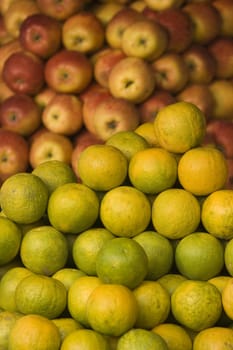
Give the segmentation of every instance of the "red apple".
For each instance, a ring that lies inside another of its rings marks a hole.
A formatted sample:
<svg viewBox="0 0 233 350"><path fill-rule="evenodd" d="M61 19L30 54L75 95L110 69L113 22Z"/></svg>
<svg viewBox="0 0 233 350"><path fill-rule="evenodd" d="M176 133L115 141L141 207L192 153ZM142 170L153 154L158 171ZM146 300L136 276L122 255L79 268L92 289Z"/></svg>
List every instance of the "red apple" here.
<svg viewBox="0 0 233 350"><path fill-rule="evenodd" d="M21 44L24 49L33 53L45 59L51 56L57 52L61 46L62 41L61 38L61 23L57 20L42 13L38 13L27 17L22 23L20 29L19 35L19 39Z"/></svg>
<svg viewBox="0 0 233 350"><path fill-rule="evenodd" d="M3 67L6 61L10 56L13 52L14 53L18 51L21 51L22 49L21 45L18 39L14 39L16 40L13 40L0 46L0 76L2 79L2 73Z"/></svg>
<svg viewBox="0 0 233 350"><path fill-rule="evenodd" d="M208 50L206 46L199 44L192 44L188 49L183 52L183 58L185 62L189 72L189 82L194 83L208 84L215 78L216 72L216 63L214 58Z"/></svg>
<svg viewBox="0 0 233 350"><path fill-rule="evenodd" d="M212 115L212 118L217 119L225 119L232 120L233 112L233 80L220 79L216 79L208 85L214 98L215 104Z"/></svg>
<svg viewBox="0 0 233 350"><path fill-rule="evenodd" d="M159 110L168 105L176 102L176 98L169 92L164 90L156 89L155 90L151 96L146 100L142 103L138 105L140 116L140 123L153 122Z"/></svg>
<svg viewBox="0 0 233 350"><path fill-rule="evenodd" d="M34 96L34 99L41 109L44 109L51 100L56 94L56 92L54 90L47 86L45 86L39 93Z"/></svg>
<svg viewBox="0 0 233 350"><path fill-rule="evenodd" d="M62 28L62 38L63 46L67 49L71 50L75 50L87 54L91 54L98 51L104 46L105 40L105 32L104 27L100 20L96 17L94 13L83 11L71 16L64 21Z"/></svg>
<svg viewBox="0 0 233 350"><path fill-rule="evenodd" d="M18 133L23 136L29 136L37 130L41 124L41 111L39 107L32 97L28 95L22 94L14 94L3 101L0 106L0 123L3 128L14 131Z"/></svg>
<svg viewBox="0 0 233 350"><path fill-rule="evenodd" d="M225 37L218 37L208 45L208 49L211 54L214 58L216 62L216 77L222 79L228 79L233 78L233 38Z"/></svg>
<svg viewBox="0 0 233 350"><path fill-rule="evenodd" d="M54 0L37 0L37 3L40 10L43 13L60 21L63 21L68 18L72 15L78 12L83 9L85 4L88 1L84 0L58 0L60 1Z"/></svg>
<svg viewBox="0 0 233 350"><path fill-rule="evenodd" d="M172 8L172 7L162 11L154 11L150 8L146 7L143 11L144 15L150 18L150 17L161 25L165 28L168 34L168 45L167 50L178 53L182 52L189 47L192 42L193 38L193 30L192 23L188 15L180 8Z"/></svg>
<svg viewBox="0 0 233 350"><path fill-rule="evenodd" d="M48 86L57 92L64 93L80 93L88 86L91 81L93 77L93 68L91 63L87 56L80 52L72 50L62 49L56 53L46 61L44 71L45 76L45 80Z"/></svg>
<svg viewBox="0 0 233 350"><path fill-rule="evenodd" d="M209 120L206 127L206 137L213 142L211 143L215 145L223 151L224 155L228 158L233 158L233 125L232 121L226 120Z"/></svg>
<svg viewBox="0 0 233 350"><path fill-rule="evenodd" d="M2 72L2 77L3 79L9 87L11 89L16 93L22 93L30 95L35 95L41 90L44 85L45 80L44 77L44 64L42 60L37 56L27 51L17 51L19 52L12 53L5 62Z"/></svg>
<svg viewBox="0 0 233 350"><path fill-rule="evenodd" d="M14 95L14 93L0 77L0 103L1 103L7 98L10 96Z"/></svg>
<svg viewBox="0 0 233 350"><path fill-rule="evenodd" d="M221 33L220 33L222 36L233 37L233 20L232 22L233 14L233 4L232 0L213 0L212 2L213 6L217 9L220 15L221 19Z"/></svg>
<svg viewBox="0 0 233 350"><path fill-rule="evenodd" d="M0 182L5 181L10 176L20 172L24 172L28 170L29 164L29 147L28 143L23 136L15 132L1 128L0 129Z"/></svg>
<svg viewBox="0 0 233 350"><path fill-rule="evenodd" d="M78 96L71 94L61 94L57 93L45 107L42 113L42 121L45 127L52 132L60 134L69 136L73 135L81 130L83 123L82 104L81 100Z"/></svg>
<svg viewBox="0 0 233 350"><path fill-rule="evenodd" d="M29 159L29 163L33 169L38 165L43 162L51 160L59 160L64 162L70 165L73 146L71 141L68 136L58 134L48 131L42 129L37 132L39 133L34 134L30 144Z"/></svg>

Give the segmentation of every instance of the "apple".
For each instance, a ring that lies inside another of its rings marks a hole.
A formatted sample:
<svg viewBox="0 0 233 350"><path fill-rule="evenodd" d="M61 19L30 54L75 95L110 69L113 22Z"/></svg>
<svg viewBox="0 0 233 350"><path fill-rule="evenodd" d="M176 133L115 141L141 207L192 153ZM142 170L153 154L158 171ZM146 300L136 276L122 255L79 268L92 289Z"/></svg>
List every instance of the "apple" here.
<svg viewBox="0 0 233 350"><path fill-rule="evenodd" d="M80 98L76 95L70 94L63 94L57 93L45 107L42 112L42 122L47 129L52 132L64 135L70 136L80 131L83 125L82 107L82 103Z"/></svg>
<svg viewBox="0 0 233 350"><path fill-rule="evenodd" d="M114 97L118 98L122 98L133 103L140 103L146 100L152 93L155 87L155 77L151 65L145 60L141 58L137 57L131 57L129 56L119 61L112 69L109 76L109 88L110 92Z"/></svg>
<svg viewBox="0 0 233 350"><path fill-rule="evenodd" d="M162 0L164 1L158 0L144 0L147 6L154 10L158 11L162 11L171 8L178 8L182 6L185 0Z"/></svg>
<svg viewBox="0 0 233 350"><path fill-rule="evenodd" d="M43 87L45 82L44 75L44 62L39 57L32 53L23 50L11 54L5 62L2 71L2 77L11 90L12 90L16 93L22 93L30 95L34 95L38 93Z"/></svg>
<svg viewBox="0 0 233 350"><path fill-rule="evenodd" d="M129 5L129 7L130 7L134 9L139 12L142 12L143 11L145 7L147 7L146 3L142 0L136 0L132 1Z"/></svg>
<svg viewBox="0 0 233 350"><path fill-rule="evenodd" d="M0 77L0 104L7 98L10 96L14 95L14 93Z"/></svg>
<svg viewBox="0 0 233 350"><path fill-rule="evenodd" d="M28 143L23 136L15 132L1 128L0 129L0 182L5 181L10 176L20 172L27 172L29 165L29 147Z"/></svg>
<svg viewBox="0 0 233 350"><path fill-rule="evenodd" d="M209 43L219 35L221 31L221 18L219 13L215 7L209 2L191 2L183 6L182 10L187 13L190 19L193 24L193 42L201 44L201 45L205 45Z"/></svg>
<svg viewBox="0 0 233 350"><path fill-rule="evenodd" d="M64 47L69 50L74 50L88 54L94 53L102 48L105 42L105 32L104 27L100 20L96 17L94 13L83 11L73 15L65 20L62 27L62 42Z"/></svg>
<svg viewBox="0 0 233 350"><path fill-rule="evenodd" d="M122 36L121 47L123 52L128 56L138 57L146 60L151 61L159 57L164 53L167 48L168 42L168 37L167 32L160 24L148 19L139 20L129 25L124 31Z"/></svg>
<svg viewBox="0 0 233 350"><path fill-rule="evenodd" d="M78 12L83 9L86 2L86 0L58 0L60 1L52 0L37 0L37 4L41 12L47 15L60 21L64 21L72 15Z"/></svg>
<svg viewBox="0 0 233 350"><path fill-rule="evenodd" d="M185 62L189 72L189 82L194 83L208 84L215 78L216 70L216 62L214 58L207 48L207 47L200 44L193 44L183 52L182 56Z"/></svg>
<svg viewBox="0 0 233 350"><path fill-rule="evenodd" d="M213 6L217 9L219 14L220 14L221 20L221 30L220 34L223 36L229 37L233 37L233 20L232 22L233 14L233 4L232 0L213 0L212 3Z"/></svg>
<svg viewBox="0 0 233 350"><path fill-rule="evenodd" d="M5 63L5 62L9 57L12 53L14 53L18 51L21 51L22 49L21 45L18 39L15 39L11 41L0 46L0 77L2 77L2 73L3 67Z"/></svg>
<svg viewBox="0 0 233 350"><path fill-rule="evenodd" d="M233 79L232 81L224 79L215 79L214 81L209 84L210 90L213 95L215 103L215 106L212 114L212 118L217 119L225 119L232 120L233 110Z"/></svg>
<svg viewBox="0 0 233 350"><path fill-rule="evenodd" d="M44 86L40 92L34 96L34 99L41 109L44 109L51 100L56 94L56 92L54 90L47 86Z"/></svg>
<svg viewBox="0 0 233 350"><path fill-rule="evenodd" d="M93 123L95 130L94 134L103 141L107 141L109 137L116 133L120 131L131 131L135 129L139 125L140 119L139 112L135 104L129 101L122 98L118 98L111 96L109 96L99 103L96 108L93 115Z"/></svg>
<svg viewBox="0 0 233 350"><path fill-rule="evenodd" d="M155 90L150 97L140 104L138 106L139 111L140 115L140 123L142 124L148 122L153 122L159 110L168 105L176 102L177 101L174 95L167 91L159 89L155 89Z"/></svg>
<svg viewBox="0 0 233 350"><path fill-rule="evenodd" d="M189 77L188 74L188 70L184 60L181 55L177 53L167 52L157 59L152 62L151 65L155 79L157 88L165 90L171 93L177 93L183 89L188 82Z"/></svg>
<svg viewBox="0 0 233 350"><path fill-rule="evenodd" d="M97 82L102 86L106 88L108 88L109 84L109 76L111 71L115 64L119 62L121 59L126 57L126 54L121 50L108 47L107 48L100 50L97 54L97 56L93 59L95 60L94 65L94 77Z"/></svg>
<svg viewBox="0 0 233 350"><path fill-rule="evenodd" d="M29 158L29 162L32 169L43 162L51 160L59 160L68 164L71 162L71 157L73 149L73 145L69 137L64 135L57 134L53 132L46 130L42 129L42 132L40 129L37 134L36 132L33 136L30 143Z"/></svg>
<svg viewBox="0 0 233 350"><path fill-rule="evenodd" d="M96 2L92 4L91 9L91 10L101 22L104 26L105 28L107 24L110 21L114 15L123 8L125 8L125 5L117 2L103 2L105 3L100 2L96 3Z"/></svg>
<svg viewBox="0 0 233 350"><path fill-rule="evenodd" d="M13 38L8 32L6 28L4 20L4 16L0 13L0 46L1 46L13 40Z"/></svg>
<svg viewBox="0 0 233 350"><path fill-rule="evenodd" d="M15 94L3 100L0 106L0 123L2 128L14 131L21 135L26 137L30 135L36 131L39 127L41 123L41 111L39 107L32 97L28 95L24 94Z"/></svg>
<svg viewBox="0 0 233 350"><path fill-rule="evenodd" d="M228 79L233 78L233 38L225 37L218 37L208 45L208 49L210 53L214 58L216 62L216 78L224 79Z"/></svg>
<svg viewBox="0 0 233 350"><path fill-rule="evenodd" d="M206 117L206 119L210 119L212 117L213 111L215 107L214 97L213 96L208 85L208 84L189 83L191 84L186 85L183 90L180 91L176 97L178 101L182 101L189 102L194 104L203 112Z"/></svg>
<svg viewBox="0 0 233 350"><path fill-rule="evenodd" d="M31 0L19 0L15 1L12 1L9 5L5 13L4 14L4 18L5 26L8 32L13 38L17 38L19 37L20 27L23 21L29 16L36 13L39 13L39 9L37 3L37 1Z"/></svg>
<svg viewBox="0 0 233 350"><path fill-rule="evenodd" d="M12 2L16 1L14 0L1 0L0 5L0 12L4 17L4 15Z"/></svg>
<svg viewBox="0 0 233 350"><path fill-rule="evenodd" d="M27 50L45 59L51 56L60 49L62 42L61 38L62 28L61 24L58 20L41 13L37 13L27 17L22 23L20 27L19 36L20 43L24 50Z"/></svg>
<svg viewBox="0 0 233 350"><path fill-rule="evenodd" d="M93 77L93 69L92 65L90 61L86 55L80 52L72 50L61 49L46 61L44 71L45 76L45 80L48 86L53 89L57 92L64 93L80 93L88 86L91 81Z"/></svg>
<svg viewBox="0 0 233 350"><path fill-rule="evenodd" d="M146 7L143 12L147 17L152 19L161 25L165 28L168 34L168 40L167 51L173 51L171 52L181 53L191 45L193 38L193 30L192 23L188 15L180 8L169 8L165 10L161 11L155 11L150 8Z"/></svg>
<svg viewBox="0 0 233 350"><path fill-rule="evenodd" d="M107 24L105 28L105 36L107 44L111 47L120 49L121 47L122 37L125 30L128 26L138 20L140 20L144 18L144 16L139 12L134 9L129 7L125 7L118 11L111 19Z"/></svg>

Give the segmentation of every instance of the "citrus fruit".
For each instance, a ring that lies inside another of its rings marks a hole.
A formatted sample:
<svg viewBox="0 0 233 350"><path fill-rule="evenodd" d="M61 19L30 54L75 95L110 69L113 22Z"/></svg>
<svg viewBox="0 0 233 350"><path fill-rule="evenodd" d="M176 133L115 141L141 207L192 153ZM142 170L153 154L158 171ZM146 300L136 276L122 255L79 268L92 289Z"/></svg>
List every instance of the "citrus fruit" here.
<svg viewBox="0 0 233 350"><path fill-rule="evenodd" d="M160 146L165 149L171 152L178 153L183 153L194 147L199 146L202 142L204 138L205 134L206 120L205 116L201 110L195 105L189 102L181 101L166 106L159 110L154 121L154 126L156 137Z"/></svg>
<svg viewBox="0 0 233 350"><path fill-rule="evenodd" d="M128 161L131 159L134 154L141 150L143 150L149 148L150 146L149 144L144 137L138 134L134 131L121 131L114 134L106 141L106 145L110 145L117 148L118 149L124 154Z"/></svg>
<svg viewBox="0 0 233 350"><path fill-rule="evenodd" d="M188 332L185 328L177 324L169 323L165 323L155 326L152 330L152 331L161 336L165 341L167 345L169 350L192 350L192 341L190 336Z"/></svg>
<svg viewBox="0 0 233 350"><path fill-rule="evenodd" d="M138 151L131 159L129 163L128 171L128 175L132 185L141 191L145 193L151 194L155 194L172 187L175 183L177 179L177 162L175 158L171 153L164 149L156 147L152 147L144 150Z"/></svg>
<svg viewBox="0 0 233 350"><path fill-rule="evenodd" d="M132 237L145 230L148 226L150 222L151 218L151 205L149 200L144 193L137 189L131 186L120 186L108 191L104 196L100 204L100 218L105 228L117 236Z"/></svg>
<svg viewBox="0 0 233 350"><path fill-rule="evenodd" d="M79 176L82 182L83 183L88 186L92 189L98 191L107 191L122 184L126 178L127 174L128 167L128 163L127 159L123 153L118 149L112 146L105 144L97 144L89 146L82 151L78 160L78 164L77 165Z"/></svg>
<svg viewBox="0 0 233 350"><path fill-rule="evenodd" d="M226 283L222 291L222 302L223 308L227 316L232 320L233 320L233 277L231 277Z"/></svg>
<svg viewBox="0 0 233 350"><path fill-rule="evenodd" d="M207 231L218 238L227 240L233 238L233 190L222 189L224 190L218 190L211 193L207 196L203 202L202 207L201 219L203 225Z"/></svg>
<svg viewBox="0 0 233 350"><path fill-rule="evenodd" d="M136 300L138 304L138 314L135 325L136 328L141 328L150 330L157 325L164 322L167 318L169 314L170 310L170 296L166 290L156 281L152 281L144 280L140 285L133 290Z"/></svg>
<svg viewBox="0 0 233 350"><path fill-rule="evenodd" d="M75 174L73 170L68 163L58 160L53 159L53 160L46 161L37 165L33 170L32 173L36 175L41 178L41 179L46 185L50 194L58 187L66 183L70 183L77 182L77 179Z"/></svg>
<svg viewBox="0 0 233 350"><path fill-rule="evenodd" d="M198 332L202 330L213 326L218 320L221 315L222 311L222 305L221 294L217 288L212 284L206 281L192 280L187 280L178 285L177 287L171 296L171 310L174 317L179 324L192 330Z"/></svg>
<svg viewBox="0 0 233 350"><path fill-rule="evenodd" d="M14 312L18 311L16 304L15 297L16 290L19 283L26 277L33 274L30 270L22 266L23 267L14 267L6 272L0 281L0 307L3 309L7 311Z"/></svg>
<svg viewBox="0 0 233 350"><path fill-rule="evenodd" d="M16 312L5 311L1 311L0 314L0 349L8 349L8 341L11 330L15 323L22 315Z"/></svg>
<svg viewBox="0 0 233 350"><path fill-rule="evenodd" d="M99 251L105 242L115 237L111 232L104 228L91 228L86 230L79 234L74 242L72 251L73 257L74 262L77 267L84 272L89 275L96 275L96 258Z"/></svg>
<svg viewBox="0 0 233 350"><path fill-rule="evenodd" d="M20 255L24 266L31 270L32 272L49 276L65 266L68 256L68 248L67 241L63 234L53 227L48 225L46 226L41 226L33 228L26 233L23 238L20 249Z"/></svg>
<svg viewBox="0 0 233 350"><path fill-rule="evenodd" d="M43 275L35 274L31 274L22 279L19 283L16 289L15 294L15 300L16 306L18 311L24 314L37 314L45 317L50 319L55 318L61 315L64 310L66 306L66 300L67 294L65 286L59 281L51 277Z"/></svg>
<svg viewBox="0 0 233 350"><path fill-rule="evenodd" d="M158 282L166 289L170 296L172 295L175 290L179 285L179 284L188 279L186 277L180 274L176 273L169 273L167 274L166 274L157 279L157 283Z"/></svg>
<svg viewBox="0 0 233 350"><path fill-rule="evenodd" d="M178 166L178 178L180 183L183 188L197 196L205 196L224 187L226 183L228 174L227 162L222 152L216 148L207 146L201 146L189 150L182 155L179 161Z"/></svg>
<svg viewBox="0 0 233 350"><path fill-rule="evenodd" d="M67 335L67 336L62 343L60 350L72 350L77 349L94 350L110 350L110 347L105 337L101 334L91 329L79 329Z"/></svg>
<svg viewBox="0 0 233 350"><path fill-rule="evenodd" d="M66 267L68 268L63 268L55 272L52 276L54 278L58 280L63 283L67 290L68 291L70 287L76 279L82 276L83 276L87 275L82 271L78 269L74 268L72 268Z"/></svg>
<svg viewBox="0 0 233 350"><path fill-rule="evenodd" d="M23 350L31 350L36 348L38 350L59 350L60 348L61 340L58 328L56 326L52 321L42 316L38 315L24 315L17 320L12 328L9 336L8 349L11 350Z"/></svg>
<svg viewBox="0 0 233 350"><path fill-rule="evenodd" d="M20 229L18 225L16 224L11 220L5 217L1 216L0 219L0 233L1 231L0 240L0 265L3 265L8 263L12 261L17 255L19 251L21 242L22 234Z"/></svg>
<svg viewBox="0 0 233 350"><path fill-rule="evenodd" d="M154 147L159 146L158 141L156 137L154 127L154 123L152 122L145 122L141 124L134 130L134 132L143 137L147 141L150 146Z"/></svg>
<svg viewBox="0 0 233 350"><path fill-rule="evenodd" d="M228 280L231 279L231 276L227 275L220 275L213 277L208 280L208 282L214 284L220 292L221 294L223 290L223 289L225 286Z"/></svg>
<svg viewBox="0 0 233 350"><path fill-rule="evenodd" d="M133 328L135 329L131 329L120 337L119 342L118 340L117 350L128 350L132 349L137 350L169 350L166 343L161 336L149 330L137 328Z"/></svg>
<svg viewBox="0 0 233 350"><path fill-rule="evenodd" d="M124 285L116 284L100 284L93 290L88 299L86 309L88 322L92 329L103 334L113 336L119 336L121 335L134 326L137 317L138 307L135 296L131 290Z"/></svg>
<svg viewBox="0 0 233 350"><path fill-rule="evenodd" d="M230 276L233 276L233 243L233 237L232 239L228 240L225 245L224 256L224 260L226 269Z"/></svg>
<svg viewBox="0 0 233 350"><path fill-rule="evenodd" d="M48 198L48 190L46 186L42 180L34 174L30 173L18 173L11 176L2 184L0 192L0 201L1 207L5 215L11 220L17 223L22 224L27 224L35 222L41 218L46 213Z"/></svg>
<svg viewBox="0 0 233 350"><path fill-rule="evenodd" d="M200 205L196 197L190 192L180 188L172 188L164 191L160 193L156 196L152 205L152 223L156 231L160 234L170 239L179 239L195 231L200 224L201 210Z"/></svg>
<svg viewBox="0 0 233 350"><path fill-rule="evenodd" d="M97 255L96 260L96 269L97 275L104 283L121 284L128 287L133 289L141 283L144 279L148 272L148 259L146 254L142 246L134 240L130 238L124 237L116 237L116 238L109 240L105 242Z"/></svg>
<svg viewBox="0 0 233 350"><path fill-rule="evenodd" d="M175 260L176 266L179 272L186 277L190 279L201 280L207 280L218 275L224 267L224 249L222 243L215 237L208 233L204 232L194 232L181 239L178 243L175 250Z"/></svg>
<svg viewBox="0 0 233 350"><path fill-rule="evenodd" d="M147 256L148 260L148 271L145 279L151 280L155 280L169 272L173 264L174 253L172 245L170 241L165 237L152 230L145 231L133 237L134 240L140 244L143 248Z"/></svg>
<svg viewBox="0 0 233 350"><path fill-rule="evenodd" d="M90 295L95 288L102 283L98 277L94 276L82 276L75 281L74 281L68 291L67 304L68 310L73 319L74 319L85 327L90 327L87 319L86 311L86 307L88 299Z"/></svg>
<svg viewBox="0 0 233 350"><path fill-rule="evenodd" d="M230 350L232 349L233 339L233 330L229 328L222 327L218 327L214 326L216 327L211 327L207 329L200 331L196 336L193 343L193 350L213 350L217 349L222 350Z"/></svg>
<svg viewBox="0 0 233 350"><path fill-rule="evenodd" d="M94 224L97 219L99 212L99 200L95 192L84 184L76 183L68 183L60 186L53 192L49 198L47 211L49 220L52 226L58 230L64 233L71 233L76 234L81 232L89 228Z"/></svg>
<svg viewBox="0 0 233 350"><path fill-rule="evenodd" d="M53 322L57 327L59 331L61 339L62 342L68 335L78 329L84 328L82 326L82 325L77 322L77 321L70 317L59 317L61 318L52 319Z"/></svg>

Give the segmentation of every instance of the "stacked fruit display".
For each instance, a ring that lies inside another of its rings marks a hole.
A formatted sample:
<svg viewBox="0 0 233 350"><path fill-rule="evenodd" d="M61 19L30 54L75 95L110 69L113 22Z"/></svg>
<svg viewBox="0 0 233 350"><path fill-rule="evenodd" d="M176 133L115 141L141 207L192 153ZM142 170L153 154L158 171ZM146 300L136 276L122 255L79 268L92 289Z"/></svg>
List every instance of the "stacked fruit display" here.
<svg viewBox="0 0 233 350"><path fill-rule="evenodd" d="M32 169L41 162L48 159L58 159L71 164L76 161L81 149L85 148L87 144L104 142L114 133L121 130L135 130L139 124L151 123L161 107L180 100L194 103L204 112L209 124L205 141L221 148L229 160L229 168L232 169L232 125L233 29L232 24L233 6L231 0L200 1L170 0L163 3L157 0L137 1L122 0L108 1L73 0L65 1L31 0L2 0L0 6L0 123L1 130L0 145L1 154L0 177L3 182L9 175L19 171Z"/></svg>

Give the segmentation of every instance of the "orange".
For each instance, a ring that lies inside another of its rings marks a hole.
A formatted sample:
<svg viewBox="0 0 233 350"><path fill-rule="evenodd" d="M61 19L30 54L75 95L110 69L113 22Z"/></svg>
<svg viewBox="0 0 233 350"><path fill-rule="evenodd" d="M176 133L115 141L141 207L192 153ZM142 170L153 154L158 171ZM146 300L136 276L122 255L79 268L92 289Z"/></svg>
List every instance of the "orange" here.
<svg viewBox="0 0 233 350"><path fill-rule="evenodd" d="M8 349L8 341L11 330L15 323L22 315L18 313L14 312L6 311L1 311L0 314L0 349Z"/></svg>
<svg viewBox="0 0 233 350"><path fill-rule="evenodd" d="M148 272L148 259L146 254L142 246L134 240L130 238L124 237L116 237L116 238L109 240L105 242L97 255L96 260L96 269L97 275L104 283L121 284L128 287L132 289L138 286L144 279Z"/></svg>
<svg viewBox="0 0 233 350"><path fill-rule="evenodd" d="M160 146L165 149L171 152L178 153L183 153L189 150L194 147L199 146L202 142L205 135L206 119L204 114L198 107L191 103L182 101L183 102L176 102L172 104L166 106L159 110L154 121L154 126L156 137Z"/></svg>
<svg viewBox="0 0 233 350"><path fill-rule="evenodd" d="M107 191L122 184L126 178L127 174L128 166L128 162L126 156L118 149L110 145L104 144L97 144L86 147L81 153L77 165L79 176L82 182L83 183L92 189L98 191Z"/></svg>
<svg viewBox="0 0 233 350"><path fill-rule="evenodd" d="M61 318L52 319L53 322L57 327L59 331L61 339L62 342L68 335L78 329L84 328L82 326L82 325L72 318L70 317L59 317Z"/></svg>
<svg viewBox="0 0 233 350"><path fill-rule="evenodd" d="M224 260L226 269L230 276L233 276L233 243L233 237L232 239L227 241L225 246L224 255Z"/></svg>
<svg viewBox="0 0 233 350"><path fill-rule="evenodd" d="M177 324L169 323L164 323L158 325L152 329L152 331L161 336L165 341L167 345L169 350L192 350L192 341L190 336L187 330L183 327Z"/></svg>
<svg viewBox="0 0 233 350"><path fill-rule="evenodd" d="M231 279L231 276L227 275L217 275L219 276L215 276L207 281L215 285L220 292L221 294L228 280Z"/></svg>
<svg viewBox="0 0 233 350"><path fill-rule="evenodd" d="M165 237L152 230L145 231L132 238L139 243L144 249L148 259L148 270L147 274L145 278L151 280L155 280L169 272L173 264L174 253L172 245L170 241Z"/></svg>
<svg viewBox="0 0 233 350"><path fill-rule="evenodd" d="M12 261L17 255L20 249L22 234L20 229L19 226L9 219L5 217L1 216L0 219L0 233L1 231L0 240L0 266L8 263Z"/></svg>
<svg viewBox="0 0 233 350"><path fill-rule="evenodd" d="M53 227L48 225L49 226L41 226L33 228L26 233L23 238L20 249L20 255L24 266L31 270L32 272L49 276L65 266L68 256L68 247L67 242L63 234L57 230Z"/></svg>
<svg viewBox="0 0 233 350"><path fill-rule="evenodd" d="M193 350L216 350L214 349L223 350L230 350L232 349L233 339L233 330L229 328L214 326L216 327L211 327L207 329L203 330L197 334L194 340L193 345Z"/></svg>
<svg viewBox="0 0 233 350"><path fill-rule="evenodd" d="M67 267L68 268L63 268L55 272L52 276L54 278L58 280L63 283L66 288L67 292L68 291L70 287L77 278L87 275L82 271L80 270L75 268L71 268Z"/></svg>
<svg viewBox="0 0 233 350"><path fill-rule="evenodd" d="M222 302L223 308L227 316L232 320L233 320L233 277L231 277L226 283L222 291Z"/></svg>
<svg viewBox="0 0 233 350"><path fill-rule="evenodd" d="M41 178L41 179L46 185L50 194L58 187L66 183L78 182L75 174L73 170L70 165L63 161L54 159L52 160L46 161L37 165L33 170L32 173L36 175Z"/></svg>
<svg viewBox="0 0 233 350"><path fill-rule="evenodd" d="M8 350L31 350L36 348L38 350L59 350L60 348L61 340L59 331L55 324L50 320L46 318L39 315L26 315L19 318L15 323L10 333L9 337Z"/></svg>
<svg viewBox="0 0 233 350"><path fill-rule="evenodd" d="M0 192L1 198L1 207L5 215L11 220L17 223L22 224L27 224L35 222L40 219L45 215L47 207L48 199L48 190L46 186L42 180L34 174L30 173L18 173L11 176L2 184Z"/></svg>
<svg viewBox="0 0 233 350"><path fill-rule="evenodd" d="M224 190L218 190L208 195L203 202L202 207L201 219L203 225L207 231L218 238L228 240L233 238L233 190L222 189Z"/></svg>
<svg viewBox="0 0 233 350"><path fill-rule="evenodd" d="M170 296L172 295L175 290L183 281L187 280L187 278L180 274L174 273L168 273L170 274L166 274L160 277L157 281L158 282L166 289Z"/></svg>
<svg viewBox="0 0 233 350"><path fill-rule="evenodd" d="M91 329L79 329L67 335L67 336L62 343L60 350L72 350L77 349L94 350L110 350L110 346L108 343L107 339L101 334Z"/></svg>
<svg viewBox="0 0 233 350"><path fill-rule="evenodd" d="M99 211L99 200L95 192L84 184L76 183L69 183L60 186L53 192L49 198L47 211L49 220L52 226L58 230L64 233L71 233L76 234L81 232L89 228L94 224L98 217Z"/></svg>
<svg viewBox="0 0 233 350"><path fill-rule="evenodd" d="M208 233L204 232L195 232L188 235L179 241L176 247L175 252L175 260L176 266L179 272L186 277L190 279L201 280L207 280L216 276L220 273L224 266L224 249L222 243L215 237Z"/></svg>
<svg viewBox="0 0 233 350"><path fill-rule="evenodd" d="M114 238L114 236L111 232L104 228L91 228L80 233L77 237L73 244L73 248L72 253L74 262L77 267L85 273L89 275L96 275L96 258L99 251L105 242L109 240Z"/></svg>
<svg viewBox="0 0 233 350"><path fill-rule="evenodd" d="M196 197L190 192L180 188L173 188L165 190L156 196L152 205L152 223L156 231L160 234L170 239L179 239L195 231L200 223L201 210L200 205Z"/></svg>
<svg viewBox="0 0 233 350"><path fill-rule="evenodd" d="M117 236L132 237L145 230L148 226L150 222L151 218L151 205L149 200L145 194L141 191L131 186L119 186L107 192L102 199L100 206L100 218L105 228Z"/></svg>
<svg viewBox="0 0 233 350"><path fill-rule="evenodd" d="M144 280L140 285L133 290L136 299L138 304L138 314L135 325L136 328L141 328L150 330L157 325L164 322L167 318L169 314L170 310L170 296L164 287L156 281L152 281Z"/></svg>
<svg viewBox="0 0 233 350"><path fill-rule="evenodd" d="M144 137L150 146L154 147L159 146L158 141L156 137L154 127L154 123L152 122L145 122L141 124L134 130L134 132L143 137Z"/></svg>
<svg viewBox="0 0 233 350"><path fill-rule="evenodd" d="M187 151L182 156L179 161L178 166L178 178L180 183L183 188L197 196L205 196L215 191L222 189L225 185L227 180L228 172L227 163L225 158L222 152L216 148L212 147L204 146L200 146Z"/></svg>
<svg viewBox="0 0 233 350"><path fill-rule="evenodd" d="M145 193L150 194L155 194L172 187L175 183L177 179L177 162L175 157L171 153L164 149L156 147L152 147L137 152L131 159L129 163L128 171L129 179L134 187Z"/></svg>
<svg viewBox="0 0 233 350"><path fill-rule="evenodd" d="M169 350L169 349L166 343L162 337L154 332L148 330L137 328L135 328L130 330L121 336L118 342L117 349L118 350L152 350Z"/></svg>
<svg viewBox="0 0 233 350"><path fill-rule="evenodd" d="M202 330L213 326L217 322L221 315L222 311L222 305L221 294L217 288L212 284L206 281L194 280L186 280L179 285L175 290L171 296L171 310L174 317L179 324L192 330L198 332Z"/></svg>
<svg viewBox="0 0 233 350"><path fill-rule="evenodd" d="M65 309L66 305L66 300L67 294L65 286L59 281L51 277L46 276L37 274L31 274L22 279L19 283L16 289L15 296L15 300L16 306L18 311L24 314L35 314L43 316L50 319L56 318L62 314Z"/></svg>
<svg viewBox="0 0 233 350"><path fill-rule="evenodd" d="M87 319L86 308L88 299L90 295L95 288L102 283L100 279L95 276L82 276L75 281L74 281L68 291L67 302L67 307L69 312L73 319L74 319L82 325L89 328L89 323Z"/></svg>
<svg viewBox="0 0 233 350"><path fill-rule="evenodd" d="M132 291L125 286L118 284L100 284L93 290L88 299L86 308L88 322L92 329L103 334L113 336L120 336L133 327L136 321L138 311L138 307L136 299Z"/></svg>

